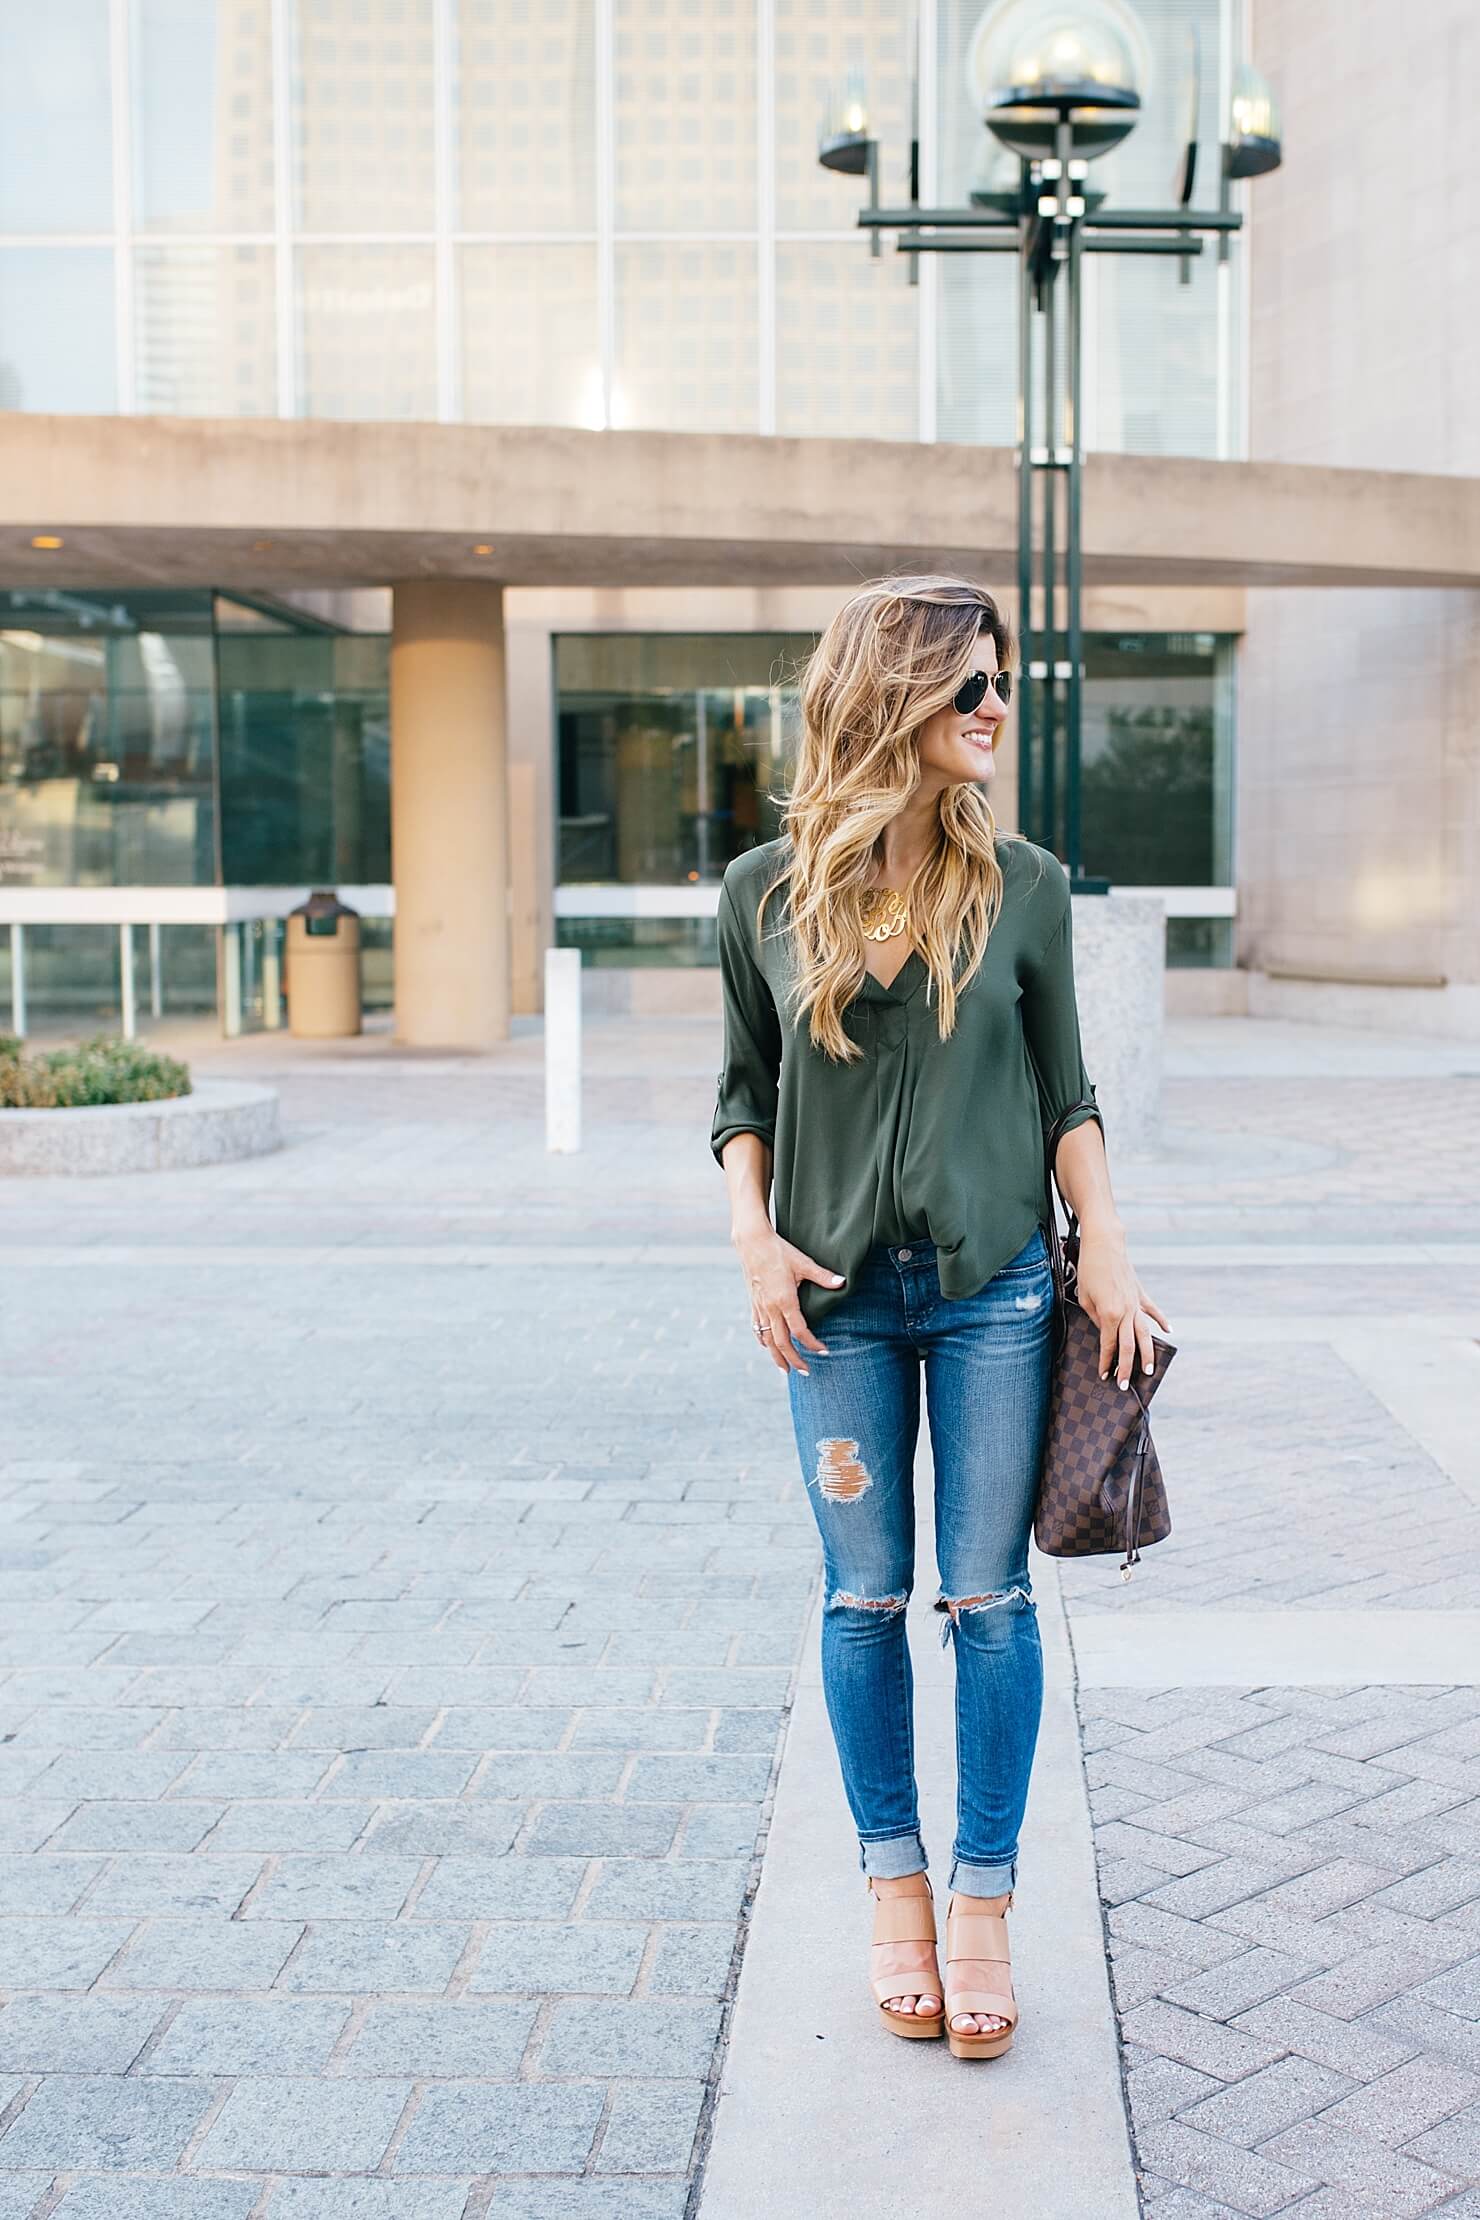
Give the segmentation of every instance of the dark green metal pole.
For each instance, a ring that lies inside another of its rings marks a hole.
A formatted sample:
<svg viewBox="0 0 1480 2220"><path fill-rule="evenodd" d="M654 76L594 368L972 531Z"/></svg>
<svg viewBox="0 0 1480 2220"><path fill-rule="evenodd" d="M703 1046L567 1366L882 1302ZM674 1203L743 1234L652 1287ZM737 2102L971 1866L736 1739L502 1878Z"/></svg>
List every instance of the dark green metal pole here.
<svg viewBox="0 0 1480 2220"><path fill-rule="evenodd" d="M1033 657L1033 588L1032 351L1033 286L1030 265L1030 231L1025 223L1019 249L1018 414L1019 433L1018 484L1018 563L1019 653L1023 681L1018 693L1019 825L1028 838L1037 838L1033 684L1029 674Z"/></svg>
<svg viewBox="0 0 1480 2220"><path fill-rule="evenodd" d="M1066 646L1068 664L1066 730L1066 789L1065 860L1072 879L1082 874L1081 827L1082 716L1083 703L1082 572L1081 488L1082 476L1082 350L1080 218L1071 216L1068 227L1066 343L1068 401L1066 431L1067 449ZM1059 136L1063 155L1064 176L1061 188L1067 196L1075 189L1069 175L1070 130L1061 124Z"/></svg>
<svg viewBox="0 0 1480 2220"><path fill-rule="evenodd" d="M1046 260L1042 284L1044 433L1042 558L1041 567L1043 610L1043 680L1042 843L1057 853L1057 778L1058 704L1054 673L1058 630L1055 451L1057 443L1057 344L1054 265Z"/></svg>

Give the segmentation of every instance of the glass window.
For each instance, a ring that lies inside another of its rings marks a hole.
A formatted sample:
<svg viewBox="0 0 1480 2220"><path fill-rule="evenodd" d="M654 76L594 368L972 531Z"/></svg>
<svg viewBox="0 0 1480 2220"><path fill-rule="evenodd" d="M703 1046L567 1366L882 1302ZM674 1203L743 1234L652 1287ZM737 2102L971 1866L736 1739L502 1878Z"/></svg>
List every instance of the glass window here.
<svg viewBox="0 0 1480 2220"><path fill-rule="evenodd" d="M920 297L898 256L871 257L866 241L777 245L777 432L787 435L915 439L917 435L917 340Z"/></svg>
<svg viewBox="0 0 1480 2220"><path fill-rule="evenodd" d="M1231 968L1234 964L1233 919L1227 918L1171 917L1166 923L1166 960L1169 968Z"/></svg>
<svg viewBox="0 0 1480 2220"><path fill-rule="evenodd" d="M581 950L583 966L624 969L714 966L718 960L716 929L713 918L571 917L556 918L556 946Z"/></svg>
<svg viewBox="0 0 1480 2220"><path fill-rule="evenodd" d="M755 249L746 244L668 242L619 245L616 250L617 341L613 419L619 428L754 431L757 424L757 353Z"/></svg>
<svg viewBox="0 0 1480 2220"><path fill-rule="evenodd" d="M24 937L25 987L28 1035L43 1042L48 1034L84 1036L103 1030L118 1032L121 1017L120 936L116 925L28 925ZM7 959L5 997L0 1006L0 1030L9 1023L9 963Z"/></svg>
<svg viewBox="0 0 1480 2220"><path fill-rule="evenodd" d="M783 781L795 707L794 669L814 643L809 635L705 635L560 635L554 643L558 706L559 880L669 885L718 881L732 856L775 835L780 826L773 790ZM632 921L618 920L617 946L632 946Z"/></svg>
<svg viewBox="0 0 1480 2220"><path fill-rule="evenodd" d="M1015 445L1018 372L1017 264L1013 256L990 254L938 256L937 296L938 306L937 436L944 441L1005 446Z"/></svg>
<svg viewBox="0 0 1480 2220"><path fill-rule="evenodd" d="M1209 634L1180 635L1094 635L1086 638L1081 791L1082 852L1085 870L1121 884L1209 886L1231 884L1231 814L1233 781L1231 695L1227 681L1233 643Z"/></svg>
<svg viewBox="0 0 1480 2220"><path fill-rule="evenodd" d="M541 0L538 8L511 10L504 0L460 0L456 106L459 198L458 226L462 231L590 230L595 228L595 44L593 0Z"/></svg>
<svg viewBox="0 0 1480 2220"><path fill-rule="evenodd" d="M215 881L213 671L209 595L36 590L0 594L0 883L15 885L200 885Z"/></svg>
<svg viewBox="0 0 1480 2220"><path fill-rule="evenodd" d="M112 226L112 127L109 82L109 26L106 0L52 0L35 8L14 0L4 11L3 65L0 69L0 232L107 232Z"/></svg>
<svg viewBox="0 0 1480 2220"><path fill-rule="evenodd" d="M298 0L294 82L297 220L304 232L430 232L434 208L434 68L431 0Z"/></svg>
<svg viewBox="0 0 1480 2220"><path fill-rule="evenodd" d="M261 232L272 228L274 200L271 10L267 0L228 5L225 0L132 0L132 73L135 224L141 232Z"/></svg>
<svg viewBox="0 0 1480 2220"><path fill-rule="evenodd" d="M1095 449L1125 453L1210 456L1216 453L1218 393L1217 253L1206 248L1190 265L1189 283L1179 283L1175 259L1096 256L1086 290L1084 377L1086 444Z"/></svg>
<svg viewBox="0 0 1480 2220"><path fill-rule="evenodd" d="M629 230L723 230L753 227L756 220L756 36L753 0L614 0L614 112L617 226Z"/></svg>
<svg viewBox="0 0 1480 2220"><path fill-rule="evenodd" d="M234 417L272 415L276 409L274 253L256 246L139 248L135 261L137 406L142 413Z"/></svg>
<svg viewBox="0 0 1480 2220"><path fill-rule="evenodd" d="M846 12L817 12L804 0L775 0L776 222L781 230L849 229L867 198L867 181L822 170L816 156L824 119L843 86L857 73L862 81L870 134L881 143L880 201L896 207L910 198L911 89L915 71L914 11L901 9L890 0L853 0ZM891 239L884 251L896 260Z"/></svg>
<svg viewBox="0 0 1480 2220"><path fill-rule="evenodd" d="M0 249L0 408L52 412L108 413L116 407L114 334L113 253L107 248L30 247Z"/></svg>
<svg viewBox="0 0 1480 2220"><path fill-rule="evenodd" d="M378 884L390 882L389 642L383 637L273 630L254 624L248 611L241 631L235 629L236 612L224 604L219 642L223 877L231 885Z"/></svg>
<svg viewBox="0 0 1480 2220"><path fill-rule="evenodd" d="M320 246L303 248L298 255L302 409L307 416L369 420L432 419L437 415L433 251L429 248L397 246Z"/></svg>
<svg viewBox="0 0 1480 2220"><path fill-rule="evenodd" d="M39 1046L49 1037L83 1036L101 1030L118 1033L121 1023L121 947L119 926L90 924L31 925L23 933L28 1036ZM146 1037L155 1018L214 1015L217 1007L216 928L206 925L135 926L131 939L136 1025ZM8 934L0 934L0 1031L8 1024L11 1005L11 973Z"/></svg>
<svg viewBox="0 0 1480 2220"><path fill-rule="evenodd" d="M463 417L478 422L565 424L599 429L603 421L594 245L543 245L470 246L461 250L461 344ZM506 344L511 331L521 335L517 348Z"/></svg>

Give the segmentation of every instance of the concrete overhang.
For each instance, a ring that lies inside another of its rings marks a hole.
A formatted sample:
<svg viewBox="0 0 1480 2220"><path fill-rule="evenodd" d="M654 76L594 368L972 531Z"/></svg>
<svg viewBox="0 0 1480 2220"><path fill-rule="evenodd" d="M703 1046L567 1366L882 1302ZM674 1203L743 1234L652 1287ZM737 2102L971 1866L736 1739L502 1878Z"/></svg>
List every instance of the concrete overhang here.
<svg viewBox="0 0 1480 2220"><path fill-rule="evenodd" d="M1016 476L1010 450L953 444L555 428L6 414L0 418L0 585L290 587L380 584L415 576L481 577L527 587L843 585L900 568L945 568L1008 589L1016 576ZM1283 464L1093 454L1084 475L1084 572L1087 585L1480 586L1480 479ZM54 551L32 546L42 534L62 540Z"/></svg>

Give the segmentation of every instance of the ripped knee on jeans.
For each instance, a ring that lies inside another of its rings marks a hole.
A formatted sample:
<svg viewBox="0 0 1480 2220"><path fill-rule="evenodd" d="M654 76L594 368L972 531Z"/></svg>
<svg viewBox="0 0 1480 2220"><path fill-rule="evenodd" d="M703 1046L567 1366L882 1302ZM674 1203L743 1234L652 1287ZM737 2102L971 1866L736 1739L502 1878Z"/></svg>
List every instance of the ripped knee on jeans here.
<svg viewBox="0 0 1480 2220"><path fill-rule="evenodd" d="M938 1597L934 1609L946 1615L942 1628L941 1641L943 1647L958 1629L963 1615L974 1616L1017 1601L1031 1607L1033 1600L1027 1590L1020 1586L1014 1586L1005 1591L970 1595L962 1597Z"/></svg>
<svg viewBox="0 0 1480 2220"><path fill-rule="evenodd" d="M826 1610L852 1610L870 1613L894 1614L906 1610L909 1600L908 1592L901 1592L878 1598L865 1596L841 1590L835 1590L827 1597Z"/></svg>

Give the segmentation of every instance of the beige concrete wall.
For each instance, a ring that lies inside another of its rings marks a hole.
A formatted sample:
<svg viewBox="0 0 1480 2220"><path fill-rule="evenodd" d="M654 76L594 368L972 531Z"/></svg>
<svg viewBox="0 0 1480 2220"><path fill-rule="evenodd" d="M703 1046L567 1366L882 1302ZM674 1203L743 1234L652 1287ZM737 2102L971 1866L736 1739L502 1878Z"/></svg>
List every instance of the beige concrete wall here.
<svg viewBox="0 0 1480 2220"><path fill-rule="evenodd" d="M1015 574L1017 474L1010 449L899 441L387 422L55 416L0 412L0 583L340 588L435 575L495 580L507 586L844 587L881 570L943 566L1007 578ZM1087 585L1480 584L1480 477L1401 475L1387 460L1375 471L1091 452L1084 484L1084 573ZM1382 318L1384 268L1375 265L1370 318Z"/></svg>
<svg viewBox="0 0 1480 2220"><path fill-rule="evenodd" d="M1442 1031L1480 1031L1480 602L1474 591L1258 589L1250 590L1239 700L1239 961L1271 973L1255 990L1258 1007L1379 1025L1407 1022ZM1480 471L1480 419L1470 401L1480 369L1480 293L1462 277L1480 231L1474 208L1443 185L1468 167L1474 98L1480 90L1480 23L1471 0L1429 0L1404 12L1398 34L1388 0L1253 0L1253 52L1283 104L1285 167L1251 189L1250 440L1255 460L1460 476Z"/></svg>

